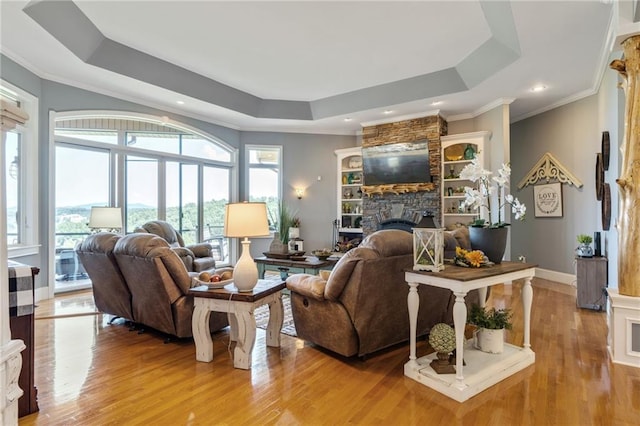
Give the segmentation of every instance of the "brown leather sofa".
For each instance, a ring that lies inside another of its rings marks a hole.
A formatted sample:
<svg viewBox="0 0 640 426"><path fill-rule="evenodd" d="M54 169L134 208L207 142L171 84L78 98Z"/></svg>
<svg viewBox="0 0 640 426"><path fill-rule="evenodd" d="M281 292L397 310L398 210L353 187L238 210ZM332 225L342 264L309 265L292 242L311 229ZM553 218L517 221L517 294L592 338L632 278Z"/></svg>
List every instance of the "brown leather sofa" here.
<svg viewBox="0 0 640 426"><path fill-rule="evenodd" d="M151 327L157 330L180 338L192 336L193 297L186 293L192 285L192 275L187 270L179 257L164 239L152 234L134 233L125 236L118 240L113 251L119 267L132 295L132 311L135 322ZM210 316L210 330L215 331L228 325L227 314L212 312Z"/></svg>
<svg viewBox="0 0 640 426"><path fill-rule="evenodd" d="M131 293L118 265L113 252L116 243L121 237L113 233L101 232L88 237L76 247L77 256L91 279L96 308L101 312L129 320L133 320Z"/></svg>
<svg viewBox="0 0 640 426"><path fill-rule="evenodd" d="M212 271L216 265L211 246L209 243L199 243L186 246L181 235L167 221L154 220L146 223L134 229L136 233L141 233L145 232L159 236L166 240L168 243L180 257L188 271L195 272Z"/></svg>
<svg viewBox="0 0 640 426"><path fill-rule="evenodd" d="M349 251L339 260L326 281L320 277L306 274L291 275L287 280L287 287L291 292L292 313L298 337L347 357L355 355L363 356L409 339L409 320L407 302L409 288L404 278L404 272L413 267L412 234L402 230L380 230L366 237L358 247ZM454 298L449 290L426 286L419 286L420 304L417 331L418 335L426 335L434 324L442 322L451 323ZM473 291L467 297L467 304L477 301L477 292Z"/></svg>

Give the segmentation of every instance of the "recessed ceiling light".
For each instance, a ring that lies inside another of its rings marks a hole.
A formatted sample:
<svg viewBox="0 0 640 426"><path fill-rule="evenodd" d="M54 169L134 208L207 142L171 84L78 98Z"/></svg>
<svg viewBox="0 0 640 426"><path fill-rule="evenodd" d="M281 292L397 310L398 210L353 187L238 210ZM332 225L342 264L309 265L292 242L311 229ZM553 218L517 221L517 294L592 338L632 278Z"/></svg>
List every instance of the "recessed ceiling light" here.
<svg viewBox="0 0 640 426"><path fill-rule="evenodd" d="M175 102L178 103L176 104L182 105L186 102L179 100Z"/></svg>
<svg viewBox="0 0 640 426"><path fill-rule="evenodd" d="M346 118L344 118L345 123L346 122L348 122L352 121L352 118L348 117Z"/></svg>
<svg viewBox="0 0 640 426"><path fill-rule="evenodd" d="M442 101L434 101L430 104L433 106L436 106L442 104Z"/></svg>
<svg viewBox="0 0 640 426"><path fill-rule="evenodd" d="M389 114L393 113L393 110L386 110L385 109L384 114Z"/></svg>
<svg viewBox="0 0 640 426"><path fill-rule="evenodd" d="M543 91L547 89L547 87L543 85L535 85L537 86L533 86L530 90L531 91L535 93L535 92L539 92Z"/></svg>

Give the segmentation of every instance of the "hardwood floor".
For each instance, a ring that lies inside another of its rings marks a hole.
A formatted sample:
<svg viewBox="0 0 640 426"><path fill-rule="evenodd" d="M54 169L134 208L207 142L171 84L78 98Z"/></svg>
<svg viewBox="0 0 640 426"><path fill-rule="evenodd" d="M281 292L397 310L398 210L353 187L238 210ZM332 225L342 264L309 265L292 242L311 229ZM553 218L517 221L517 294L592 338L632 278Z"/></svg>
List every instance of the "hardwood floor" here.
<svg viewBox="0 0 640 426"><path fill-rule="evenodd" d="M266 348L264 331L259 329L253 355L253 368L249 371L234 369L226 331L214 334L214 359L212 363L196 362L194 344L189 340L165 344L160 336L153 333L138 334L120 322L109 325L106 317L94 313L90 294L69 295L41 303L36 312L36 375L40 412L20 419L20 425L247 425L269 424L286 425L316 424L439 425L640 425L640 369L612 364L606 350L607 325L605 313L576 309L575 290L559 284L535 280L531 337L537 363L463 403L458 403L404 376L403 365L408 359L408 344L395 347L364 360L340 358L294 337L283 335L281 348ZM522 343L520 283L509 286L494 286L489 305L514 307L515 325L506 340L518 344ZM420 342L418 356L427 350L426 342Z"/></svg>

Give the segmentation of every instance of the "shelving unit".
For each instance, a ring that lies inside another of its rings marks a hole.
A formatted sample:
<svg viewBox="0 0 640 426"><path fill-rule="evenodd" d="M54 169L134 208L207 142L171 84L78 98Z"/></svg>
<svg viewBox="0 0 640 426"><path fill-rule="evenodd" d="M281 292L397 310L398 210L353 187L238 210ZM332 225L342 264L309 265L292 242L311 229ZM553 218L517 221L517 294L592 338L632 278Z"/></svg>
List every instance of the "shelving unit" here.
<svg viewBox="0 0 640 426"><path fill-rule="evenodd" d="M471 162L473 158L478 158L481 164L485 165L488 157L485 152L491 133L486 131L476 132L441 137L441 170L442 182L441 186L442 208L442 226L449 229L459 223L465 225L477 218L482 216L484 212L467 209L462 210L460 206L464 199L464 186L475 186L473 182L458 178L462 169ZM474 156L465 155L466 148L471 148Z"/></svg>
<svg viewBox="0 0 640 426"><path fill-rule="evenodd" d="M337 214L338 242L360 238L362 235L363 194L362 190L363 180L362 153L360 146L352 148L340 149L335 151L337 158Z"/></svg>

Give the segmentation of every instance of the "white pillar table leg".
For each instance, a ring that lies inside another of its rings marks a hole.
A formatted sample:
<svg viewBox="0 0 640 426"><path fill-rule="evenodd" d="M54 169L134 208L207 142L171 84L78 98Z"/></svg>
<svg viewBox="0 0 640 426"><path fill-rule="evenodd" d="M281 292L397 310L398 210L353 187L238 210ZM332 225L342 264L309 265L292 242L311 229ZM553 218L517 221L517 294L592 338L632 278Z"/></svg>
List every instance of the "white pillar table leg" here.
<svg viewBox="0 0 640 426"><path fill-rule="evenodd" d="M463 358L465 337L464 333L465 329L467 314L467 309L464 301L466 294L466 292L455 293L456 298L453 310L454 325L456 340L456 388L462 390L468 386L464 383L463 368Z"/></svg>
<svg viewBox="0 0 640 426"><path fill-rule="evenodd" d="M251 365L251 357L253 348L254 348L256 336L256 325L255 318L253 314L253 306L239 303L235 305L236 318L238 324L237 331L238 340L234 352L234 367L241 369L250 369Z"/></svg>
<svg viewBox="0 0 640 426"><path fill-rule="evenodd" d="M281 297L277 296L275 300L269 303L269 318L266 333L266 344L270 347L279 347L280 345L281 331L284 319L284 310Z"/></svg>
<svg viewBox="0 0 640 426"><path fill-rule="evenodd" d="M524 278L524 283L522 291L523 312L524 332L524 339L523 346L525 350L531 351L530 338L530 325L531 309L533 296L533 292L531 284L531 277Z"/></svg>
<svg viewBox="0 0 640 426"><path fill-rule="evenodd" d="M195 298L194 303L194 311L192 317L192 329L196 350L196 361L211 362L213 359L213 344L210 333L209 325L210 311L207 300Z"/></svg>
<svg viewBox="0 0 640 426"><path fill-rule="evenodd" d="M410 363L417 363L416 350L416 342L417 322L419 307L419 297L417 288L419 284L414 282L409 282L409 287L410 287L407 301L408 303L408 309L410 325Z"/></svg>

